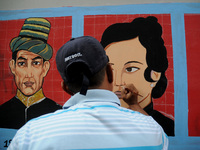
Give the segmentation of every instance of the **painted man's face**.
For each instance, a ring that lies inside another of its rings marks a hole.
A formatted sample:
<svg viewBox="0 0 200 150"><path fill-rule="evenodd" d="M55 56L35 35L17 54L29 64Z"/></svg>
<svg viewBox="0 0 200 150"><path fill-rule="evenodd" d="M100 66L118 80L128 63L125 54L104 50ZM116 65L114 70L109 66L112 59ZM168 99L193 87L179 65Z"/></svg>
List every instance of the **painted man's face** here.
<svg viewBox="0 0 200 150"><path fill-rule="evenodd" d="M146 58L146 50L140 43L138 38L133 38L135 39L128 40L112 43L105 48L106 52L109 57L111 65L112 65L114 78L114 86L113 90L118 96L120 98L121 89L123 85L133 83L136 88L141 96L138 96L138 101L141 107L143 108L149 104L151 100L151 92L152 88L150 85L151 83L145 80L144 76L144 72L147 67ZM122 106L127 107L127 106L121 99Z"/></svg>
<svg viewBox="0 0 200 150"><path fill-rule="evenodd" d="M44 63L42 57L34 53L24 50L20 50L17 54L16 61L15 63L13 59L9 62L10 68L15 77L15 80L17 88L25 95L28 96L30 96L36 93L37 91L41 89L43 83L43 79L46 75L49 69L50 65L49 61L45 61Z"/></svg>

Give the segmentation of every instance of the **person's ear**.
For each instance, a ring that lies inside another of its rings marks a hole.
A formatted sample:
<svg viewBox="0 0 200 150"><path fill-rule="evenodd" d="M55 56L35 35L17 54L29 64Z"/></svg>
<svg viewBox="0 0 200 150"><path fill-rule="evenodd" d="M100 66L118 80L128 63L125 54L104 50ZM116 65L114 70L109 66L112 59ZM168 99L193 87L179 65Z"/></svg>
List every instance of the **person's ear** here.
<svg viewBox="0 0 200 150"><path fill-rule="evenodd" d="M113 73L112 68L110 64L107 64L106 68L106 72L109 83L112 83L113 81Z"/></svg>
<svg viewBox="0 0 200 150"><path fill-rule="evenodd" d="M13 75L14 74L15 76L15 63L14 59L11 59L9 63L9 67Z"/></svg>
<svg viewBox="0 0 200 150"><path fill-rule="evenodd" d="M48 61L44 61L43 68L44 73L43 71L43 76L44 78L47 74L50 68L50 62Z"/></svg>
<svg viewBox="0 0 200 150"><path fill-rule="evenodd" d="M65 83L66 82L62 81L61 84L62 89L67 93L70 95L74 95L74 93L70 91L68 87Z"/></svg>
<svg viewBox="0 0 200 150"><path fill-rule="evenodd" d="M151 73L151 77L154 81L158 81L159 80L161 76L161 72L157 72L152 70Z"/></svg>

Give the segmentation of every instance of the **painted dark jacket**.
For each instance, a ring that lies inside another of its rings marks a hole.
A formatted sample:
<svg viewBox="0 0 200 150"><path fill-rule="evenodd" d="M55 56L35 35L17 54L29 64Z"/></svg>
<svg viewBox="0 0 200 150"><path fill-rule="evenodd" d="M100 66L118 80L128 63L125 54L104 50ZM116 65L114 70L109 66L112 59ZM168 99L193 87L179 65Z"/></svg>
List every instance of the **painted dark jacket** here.
<svg viewBox="0 0 200 150"><path fill-rule="evenodd" d="M46 98L43 100L32 105L28 107L25 106L18 98L14 97L12 99L6 102L0 106L0 128L5 128L18 129L22 127L25 123L31 119L38 117L44 114L50 113L62 108L62 107L52 100L48 98Z"/></svg>
<svg viewBox="0 0 200 150"><path fill-rule="evenodd" d="M149 115L153 117L156 122L161 126L162 126L163 129L168 136L173 136L175 135L174 130L174 120L171 119L165 116L161 113L158 111L153 109L153 103L150 103L149 105L144 108L144 109Z"/></svg>

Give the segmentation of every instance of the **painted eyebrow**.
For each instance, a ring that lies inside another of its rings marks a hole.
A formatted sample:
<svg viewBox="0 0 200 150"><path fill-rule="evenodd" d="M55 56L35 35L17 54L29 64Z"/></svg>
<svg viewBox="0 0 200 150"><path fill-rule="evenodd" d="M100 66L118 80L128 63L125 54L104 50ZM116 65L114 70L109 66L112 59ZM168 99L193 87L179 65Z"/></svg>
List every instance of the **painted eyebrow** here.
<svg viewBox="0 0 200 150"><path fill-rule="evenodd" d="M20 60L27 60L27 59L21 56L17 59ZM31 60L39 59L43 59L39 56L36 57Z"/></svg>
<svg viewBox="0 0 200 150"><path fill-rule="evenodd" d="M138 63L143 65L143 63L136 61L129 61L124 64L125 65L131 63Z"/></svg>
<svg viewBox="0 0 200 150"><path fill-rule="evenodd" d="M43 59L39 56L36 57L31 60L41 59Z"/></svg>
<svg viewBox="0 0 200 150"><path fill-rule="evenodd" d="M27 60L27 59L21 56L17 59L20 60Z"/></svg>

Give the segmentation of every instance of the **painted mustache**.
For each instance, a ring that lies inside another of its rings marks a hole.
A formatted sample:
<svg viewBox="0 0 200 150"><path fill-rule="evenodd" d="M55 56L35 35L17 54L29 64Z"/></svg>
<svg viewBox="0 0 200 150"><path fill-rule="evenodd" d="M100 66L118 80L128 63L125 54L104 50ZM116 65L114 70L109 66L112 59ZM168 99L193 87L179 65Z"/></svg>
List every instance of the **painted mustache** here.
<svg viewBox="0 0 200 150"><path fill-rule="evenodd" d="M26 87L33 87L31 86L35 83L33 82L27 81L24 83Z"/></svg>

